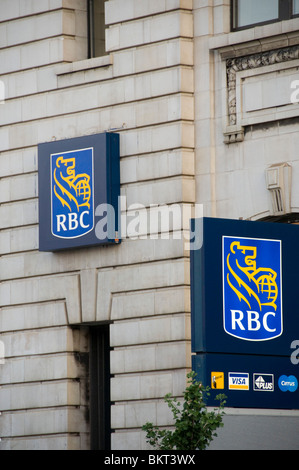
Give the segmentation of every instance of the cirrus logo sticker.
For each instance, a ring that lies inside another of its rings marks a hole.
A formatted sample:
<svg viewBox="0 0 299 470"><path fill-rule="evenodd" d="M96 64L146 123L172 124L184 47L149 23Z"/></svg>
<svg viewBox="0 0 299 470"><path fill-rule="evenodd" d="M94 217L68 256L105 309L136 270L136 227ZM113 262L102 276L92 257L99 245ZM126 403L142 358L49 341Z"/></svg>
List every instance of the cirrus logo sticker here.
<svg viewBox="0 0 299 470"><path fill-rule="evenodd" d="M284 392L291 391L289 392L294 392L297 390L298 386L298 382L296 377L291 375L292 376L288 376L284 375L279 378L278 383L280 390Z"/></svg>

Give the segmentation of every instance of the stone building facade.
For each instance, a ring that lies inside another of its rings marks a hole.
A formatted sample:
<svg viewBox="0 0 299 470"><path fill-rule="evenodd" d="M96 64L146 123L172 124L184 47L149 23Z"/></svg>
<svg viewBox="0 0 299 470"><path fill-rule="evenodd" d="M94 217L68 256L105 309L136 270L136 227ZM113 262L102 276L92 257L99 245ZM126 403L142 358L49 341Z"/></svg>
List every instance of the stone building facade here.
<svg viewBox="0 0 299 470"><path fill-rule="evenodd" d="M190 274L188 242L189 220L192 215L249 220L276 219L296 222L299 211L299 190L296 182L299 171L298 144L299 106L296 97L299 61L299 20L296 15L248 28L233 28L231 22L232 3L228 0L111 0L104 2L76 0L1 0L0 26L0 337L3 353L0 368L0 449L87 449L101 447L116 449L146 449L142 426L148 419L161 426L171 426L171 415L162 397L167 393L180 397L185 387L187 371L191 368L190 323ZM38 170L37 147L40 143L112 131L120 134L120 171L124 221L121 244L55 253L38 251ZM230 409L225 419L225 430L213 443L213 448L294 448L299 425L299 412ZM95 343L104 356L106 397L97 397L108 416L103 430L101 412L97 421L91 399L94 372L90 365ZM105 53L99 57L90 46L92 11L100 2L105 8ZM147 224L145 230L137 233L130 223L140 208L145 209L147 216L169 210L169 225L160 224L156 232Z"/></svg>

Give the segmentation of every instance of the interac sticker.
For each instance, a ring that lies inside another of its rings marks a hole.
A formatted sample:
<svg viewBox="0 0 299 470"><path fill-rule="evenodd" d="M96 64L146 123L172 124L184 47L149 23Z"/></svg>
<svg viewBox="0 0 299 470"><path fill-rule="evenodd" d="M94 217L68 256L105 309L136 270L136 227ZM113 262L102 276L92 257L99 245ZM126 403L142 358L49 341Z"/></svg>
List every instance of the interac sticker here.
<svg viewBox="0 0 299 470"><path fill-rule="evenodd" d="M283 330L282 296L281 240L272 240L223 236L223 249L222 253L223 273L223 316L224 330L229 334L240 339L250 341L263 341L272 339L281 335Z"/></svg>
<svg viewBox="0 0 299 470"><path fill-rule="evenodd" d="M211 388L214 389L224 389L224 373L222 372L211 372Z"/></svg>

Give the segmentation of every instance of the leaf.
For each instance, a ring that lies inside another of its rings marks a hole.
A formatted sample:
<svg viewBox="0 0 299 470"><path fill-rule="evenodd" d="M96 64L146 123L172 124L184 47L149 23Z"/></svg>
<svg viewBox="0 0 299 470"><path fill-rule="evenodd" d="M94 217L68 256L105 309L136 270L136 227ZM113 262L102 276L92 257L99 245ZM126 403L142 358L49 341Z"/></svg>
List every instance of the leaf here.
<svg viewBox="0 0 299 470"><path fill-rule="evenodd" d="M171 394L165 395L164 400L168 405L172 412L174 423L174 430L162 430L150 423L146 423L141 429L146 432L146 439L148 443L156 449L165 450L202 450L208 447L213 438L217 435L214 431L219 427L223 426L222 418L224 414L225 394L220 394L215 398L220 402L218 409L213 411L208 411L204 401L204 396L209 396L209 387L204 387L202 383L196 381L196 373L193 371L187 374L187 387L183 394L183 405L175 398L171 398Z"/></svg>

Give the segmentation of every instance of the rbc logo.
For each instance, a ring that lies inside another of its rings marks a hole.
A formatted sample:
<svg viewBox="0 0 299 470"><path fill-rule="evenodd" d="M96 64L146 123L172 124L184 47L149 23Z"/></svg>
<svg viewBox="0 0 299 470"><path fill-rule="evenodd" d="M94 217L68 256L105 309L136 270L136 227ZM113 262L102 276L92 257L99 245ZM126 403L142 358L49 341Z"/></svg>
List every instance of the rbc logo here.
<svg viewBox="0 0 299 470"><path fill-rule="evenodd" d="M80 237L91 231L94 226L93 193L93 148L72 151L51 155L51 187L52 209L52 234L57 237L67 239Z"/></svg>
<svg viewBox="0 0 299 470"><path fill-rule="evenodd" d="M223 306L224 328L227 333L240 339L251 341L263 341L272 339L281 335L283 330L282 315L281 268L281 241L260 239L243 238L223 236Z"/></svg>

